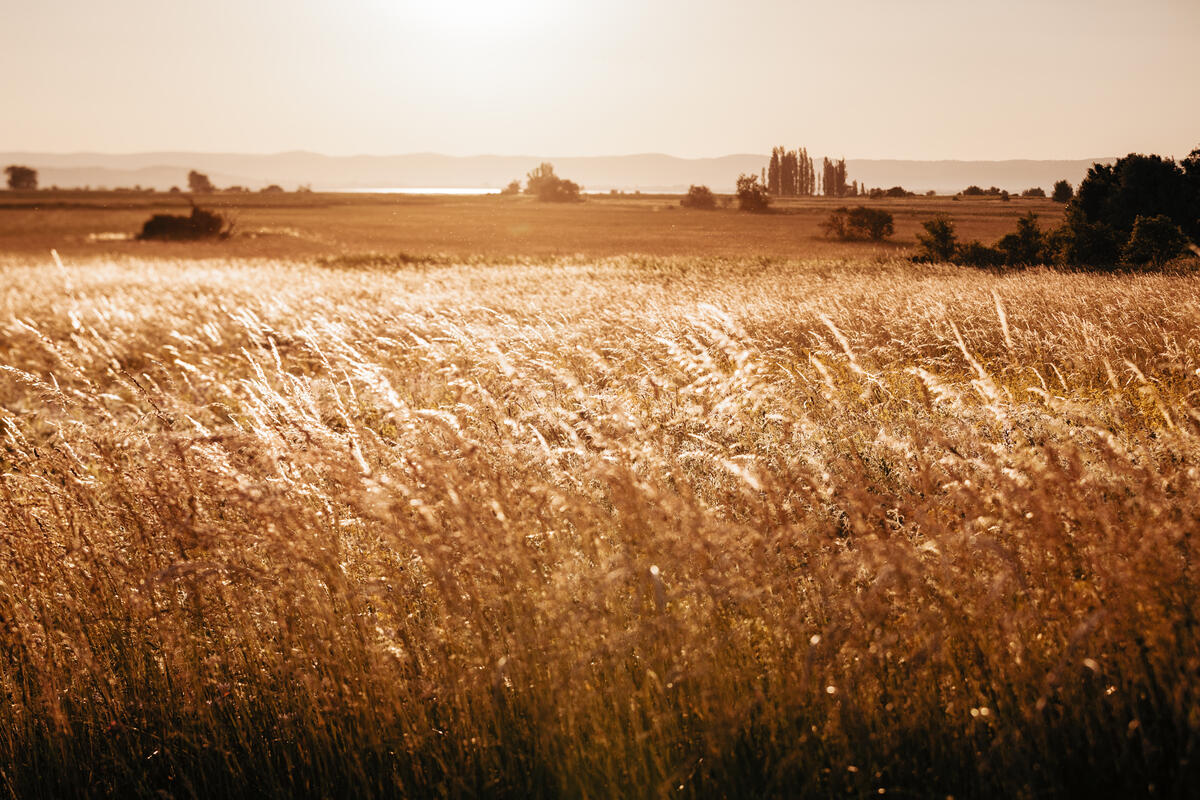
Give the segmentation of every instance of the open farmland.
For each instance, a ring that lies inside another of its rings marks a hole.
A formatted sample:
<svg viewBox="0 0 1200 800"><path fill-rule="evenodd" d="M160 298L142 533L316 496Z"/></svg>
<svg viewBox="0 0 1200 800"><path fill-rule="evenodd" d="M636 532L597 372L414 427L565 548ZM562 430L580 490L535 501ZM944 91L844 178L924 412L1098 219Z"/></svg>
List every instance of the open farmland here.
<svg viewBox="0 0 1200 800"><path fill-rule="evenodd" d="M122 254L145 258L249 257L288 258L376 252L471 258L650 255L790 258L894 255L913 245L922 222L942 213L952 217L962 238L992 241L1014 230L1018 216L1034 210L1045 228L1060 224L1064 206L1047 200L979 198L832 199L814 198L776 200L769 214L745 214L729 208L706 211L679 208L679 196L594 196L582 203L539 203L527 197L471 197L323 194L219 194L202 197L198 205L225 213L236 223L232 240L219 242L156 243L129 241L152 213L187 213L187 196L122 192L64 192L0 193L0 251L45 255L51 247L71 256ZM819 225L835 207L860 203L894 213L897 234L886 243L843 243L825 239Z"/></svg>
<svg viewBox="0 0 1200 800"><path fill-rule="evenodd" d="M289 227L298 235L183 246L85 240L88 233L130 230L149 210L59 209L61 227L22 231L5 211L0 283L0 690L0 788L19 797L209 795L314 796L986 796L1187 795L1200 781L1200 577L1196 572L1200 511L1200 280L1191 275L1106 276L1030 270L1007 275L911 264L880 247L815 242L816 213L766 217L656 209L605 200L560 210L513 204L505 220L562 214L560 232L527 246L484 233L463 242L419 201L378 203L357 214L335 207L306 214L246 208L241 227ZM452 253L480 252L473 260L353 257L361 252ZM611 227L574 236L575 213L599 214ZM41 250L50 231L68 242L61 266ZM467 220L456 208L501 200L446 201L441 219ZM911 239L921 208L898 220L897 240Z"/></svg>

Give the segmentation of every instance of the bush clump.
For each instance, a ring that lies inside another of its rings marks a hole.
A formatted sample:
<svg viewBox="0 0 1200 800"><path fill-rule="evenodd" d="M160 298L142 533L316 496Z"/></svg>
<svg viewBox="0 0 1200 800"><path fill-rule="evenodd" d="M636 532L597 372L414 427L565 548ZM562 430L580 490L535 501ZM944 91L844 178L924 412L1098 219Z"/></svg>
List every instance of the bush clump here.
<svg viewBox="0 0 1200 800"><path fill-rule="evenodd" d="M546 161L527 174L527 179L525 192L535 196L539 201L552 202L573 202L581 200L581 187L573 181L562 178L555 174L553 165ZM513 188L511 183L508 188Z"/></svg>
<svg viewBox="0 0 1200 800"><path fill-rule="evenodd" d="M715 209L717 205L717 201L716 197L708 186L702 185L691 185L686 196L679 203L683 207L708 210Z"/></svg>
<svg viewBox="0 0 1200 800"><path fill-rule="evenodd" d="M736 192L739 210L753 212L764 212L769 208L770 199L767 187L761 183L758 175L743 174L738 177L736 184Z"/></svg>
<svg viewBox="0 0 1200 800"><path fill-rule="evenodd" d="M821 225L827 236L845 241L860 240L882 241L894 233L894 216L885 210L859 206L854 208L841 207L833 211Z"/></svg>
<svg viewBox="0 0 1200 800"><path fill-rule="evenodd" d="M173 241L207 239L211 238L224 239L231 235L233 228L233 221L219 212L206 210L193 206L190 215L155 214L144 223L142 230L138 236L139 240L168 240Z"/></svg>
<svg viewBox="0 0 1200 800"><path fill-rule="evenodd" d="M918 233L917 237L919 248L918 254L914 257L914 261L935 263L952 261L958 249L957 238L953 222L947 216L941 215L923 223L924 234Z"/></svg>
<svg viewBox="0 0 1200 800"><path fill-rule="evenodd" d="M950 262L968 266L986 268L1028 266L1052 262L1054 255L1054 239L1039 228L1036 214L1031 212L1019 218L1016 232L1004 236L992 247L977 240L962 244L958 242L953 222L943 215L922 224L926 232L917 236L920 249L913 260L919 262Z"/></svg>
<svg viewBox="0 0 1200 800"><path fill-rule="evenodd" d="M1122 249L1122 263L1128 266L1159 268L1186 251L1188 240L1178 225L1165 215L1145 216L1138 215L1134 222L1129 239Z"/></svg>

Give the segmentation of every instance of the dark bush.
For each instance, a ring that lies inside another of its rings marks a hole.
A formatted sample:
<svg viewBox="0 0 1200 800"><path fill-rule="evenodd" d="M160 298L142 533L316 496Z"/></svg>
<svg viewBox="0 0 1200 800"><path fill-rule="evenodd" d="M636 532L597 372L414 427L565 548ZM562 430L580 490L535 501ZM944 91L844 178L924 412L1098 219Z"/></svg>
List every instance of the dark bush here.
<svg viewBox="0 0 1200 800"><path fill-rule="evenodd" d="M232 233L233 223L226 217L218 212L204 210L193 206L189 216L162 214L155 215L145 222L138 238L142 240L192 240L210 238L225 239Z"/></svg>
<svg viewBox="0 0 1200 800"><path fill-rule="evenodd" d="M689 187L687 195L680 200L680 205L687 208L704 209L708 210L715 209L717 205L717 201L716 197L708 187L703 185L693 185Z"/></svg>
<svg viewBox="0 0 1200 800"><path fill-rule="evenodd" d="M1150 264L1154 261L1135 262L1127 260L1125 251L1130 245L1135 225L1139 219L1164 218L1179 229L1184 237L1200 241L1200 175L1194 174L1194 152L1181 166L1171 159L1155 155L1129 154L1112 165L1094 164L1068 205L1061 238L1063 243L1061 255L1066 263L1102 268L1128 264ZM1156 246L1146 238L1165 235L1163 225L1149 222L1137 246L1129 251L1132 258L1151 257Z"/></svg>
<svg viewBox="0 0 1200 800"><path fill-rule="evenodd" d="M1104 222L1125 236L1131 233L1136 217L1165 215L1183 230L1184 234L1194 239L1200 239L1200 189L1185 171L1172 160L1153 155L1130 154L1112 166L1094 165L1080 186L1073 202L1089 222Z"/></svg>
<svg viewBox="0 0 1200 800"><path fill-rule="evenodd" d="M1135 220L1130 237L1122 249L1121 254L1122 263L1129 266L1158 268L1185 252L1187 248L1187 239L1177 224L1163 214L1150 217L1138 216Z"/></svg>
<svg viewBox="0 0 1200 800"><path fill-rule="evenodd" d="M534 195L539 201L554 202L571 202L581 200L579 185L570 180L564 179L556 175L552 164L545 162L527 174L526 193Z"/></svg>
<svg viewBox="0 0 1200 800"><path fill-rule="evenodd" d="M846 240L850 238L847 229L849 209L843 206L838 208L831 212L827 219L819 224L827 238L835 238L841 240Z"/></svg>
<svg viewBox="0 0 1200 800"><path fill-rule="evenodd" d="M281 193L284 191L282 187L276 184L272 184L260 189L260 193Z"/></svg>
<svg viewBox="0 0 1200 800"><path fill-rule="evenodd" d="M922 224L926 234L917 233L917 238L920 249L914 260L929 262L948 262L953 261L957 251L957 240L954 225L946 216L939 216Z"/></svg>
<svg viewBox="0 0 1200 800"><path fill-rule="evenodd" d="M894 219L892 214L881 209L875 209L859 206L852 209L841 207L832 212L821 225L827 236L844 240L868 239L874 241L881 241L894 233Z"/></svg>
<svg viewBox="0 0 1200 800"><path fill-rule="evenodd" d="M737 178L736 191L739 209L743 211L762 212L767 210L770 200L767 188L761 183L758 175L752 175L742 174Z"/></svg>
<svg viewBox="0 0 1200 800"><path fill-rule="evenodd" d="M985 191L980 187L976 185L970 185L961 194L965 196L981 196L985 194Z"/></svg>
<svg viewBox="0 0 1200 800"><path fill-rule="evenodd" d="M1027 198L1045 198L1046 196L1044 189L1037 187L1032 187L1021 192L1021 196Z"/></svg>
<svg viewBox="0 0 1200 800"><path fill-rule="evenodd" d="M1108 266L1118 263L1121 249L1124 240L1116 230L1106 223L1089 221L1081 210L1068 205L1063 226L1056 233L1058 261L1074 265Z"/></svg>
<svg viewBox="0 0 1200 800"><path fill-rule="evenodd" d="M966 266L986 268L992 268L1003 266L1006 262L1006 254L999 249L985 245L977 239L957 248L954 261Z"/></svg>
<svg viewBox="0 0 1200 800"><path fill-rule="evenodd" d="M1052 260L1052 254L1048 252L1046 237L1037 224L1037 214L1030 212L1018 219L1016 232L1002 237L995 248L1003 257L1003 263L1010 266L1027 266L1044 263Z"/></svg>
<svg viewBox="0 0 1200 800"><path fill-rule="evenodd" d="M1065 203L1070 201L1074 195L1074 190L1071 184L1065 180L1059 180L1054 185L1051 198L1055 201Z"/></svg>
<svg viewBox="0 0 1200 800"><path fill-rule="evenodd" d="M870 190L869 195L870 199L891 198L900 198L916 196L916 195L900 186L895 186L885 190L877 187Z"/></svg>

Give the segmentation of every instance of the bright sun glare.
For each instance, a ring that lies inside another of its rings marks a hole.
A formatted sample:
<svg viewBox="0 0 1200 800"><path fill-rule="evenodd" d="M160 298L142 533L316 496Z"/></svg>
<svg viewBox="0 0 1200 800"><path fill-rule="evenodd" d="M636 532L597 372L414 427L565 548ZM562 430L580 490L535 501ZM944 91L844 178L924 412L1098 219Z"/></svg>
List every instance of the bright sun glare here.
<svg viewBox="0 0 1200 800"><path fill-rule="evenodd" d="M555 11L559 4L545 0L418 0L414 2L388 2L384 0L376 4L383 10L406 21L428 29L500 35L529 25L533 25Z"/></svg>

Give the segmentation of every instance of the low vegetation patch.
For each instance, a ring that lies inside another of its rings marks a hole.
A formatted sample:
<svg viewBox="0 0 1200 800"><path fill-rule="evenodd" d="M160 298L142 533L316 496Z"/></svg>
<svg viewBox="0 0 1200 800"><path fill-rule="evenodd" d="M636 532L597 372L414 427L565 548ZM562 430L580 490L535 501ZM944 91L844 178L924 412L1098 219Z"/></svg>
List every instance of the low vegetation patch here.
<svg viewBox="0 0 1200 800"><path fill-rule="evenodd" d="M711 210L717 208L717 198L708 186L699 185L693 185L689 187L687 195L681 199L680 204L683 207L705 210Z"/></svg>
<svg viewBox="0 0 1200 800"><path fill-rule="evenodd" d="M821 226L826 236L845 241L859 240L882 241L894 234L894 219L891 213L881 209L875 209L862 206L853 208L841 207L833 211Z"/></svg>
<svg viewBox="0 0 1200 800"><path fill-rule="evenodd" d="M233 230L233 221L219 212L206 210L193 206L189 215L156 214L145 222L138 238L142 240L163 240L174 241L229 238Z"/></svg>

